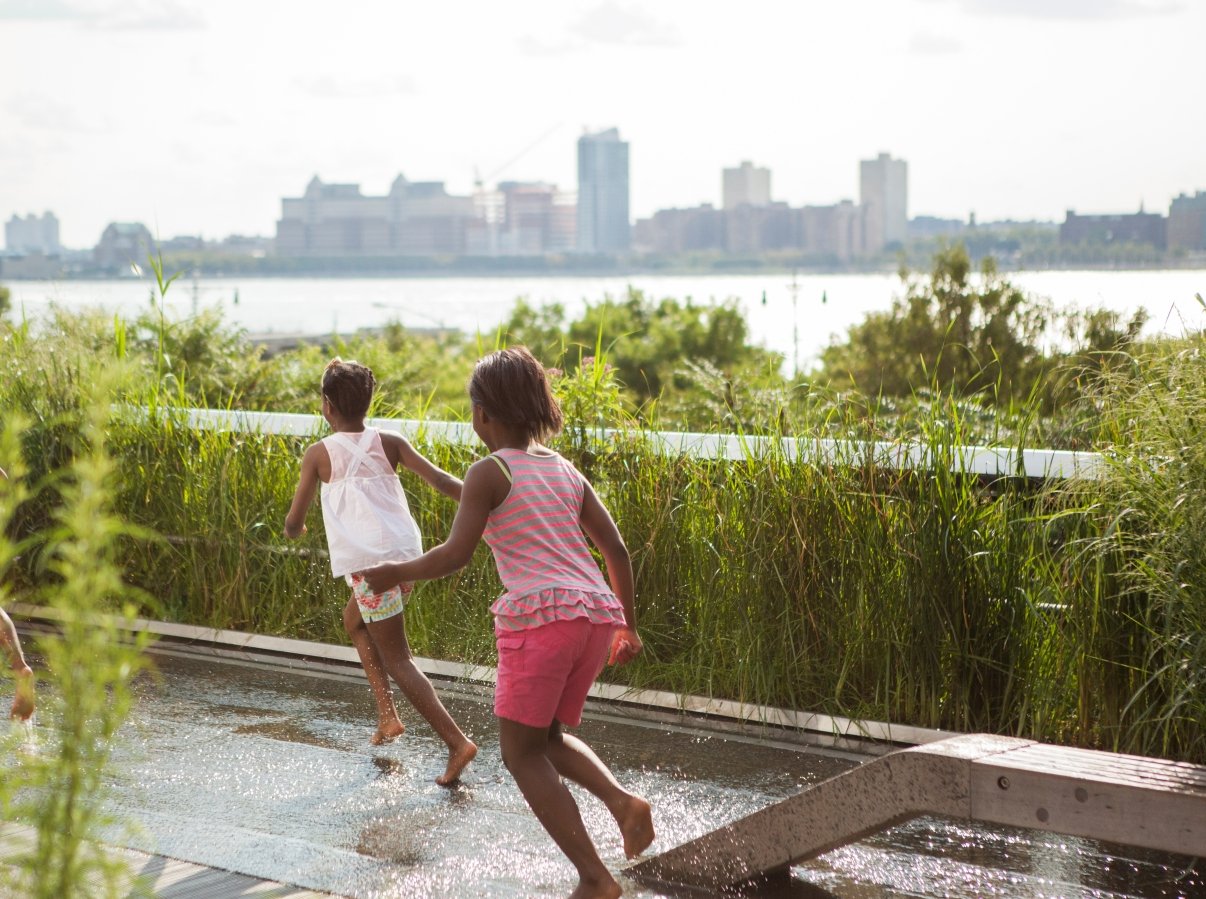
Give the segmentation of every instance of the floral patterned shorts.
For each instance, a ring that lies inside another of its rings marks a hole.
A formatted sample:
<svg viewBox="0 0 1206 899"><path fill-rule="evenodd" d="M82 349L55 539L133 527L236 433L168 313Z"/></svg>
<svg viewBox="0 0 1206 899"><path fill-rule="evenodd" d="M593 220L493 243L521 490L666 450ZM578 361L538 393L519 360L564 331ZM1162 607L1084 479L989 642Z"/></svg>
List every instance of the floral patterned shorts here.
<svg viewBox="0 0 1206 899"><path fill-rule="evenodd" d="M404 612L406 596L413 591L413 584L407 583L401 584L381 594L374 594L362 576L358 574L347 574L345 578L351 589L360 611L362 619L366 622L380 621Z"/></svg>

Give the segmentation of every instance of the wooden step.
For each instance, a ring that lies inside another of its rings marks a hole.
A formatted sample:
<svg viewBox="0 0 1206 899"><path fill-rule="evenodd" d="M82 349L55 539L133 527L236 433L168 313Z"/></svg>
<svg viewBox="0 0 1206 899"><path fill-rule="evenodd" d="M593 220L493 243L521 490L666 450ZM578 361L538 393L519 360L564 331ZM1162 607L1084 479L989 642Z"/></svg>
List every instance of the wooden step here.
<svg viewBox="0 0 1206 899"><path fill-rule="evenodd" d="M1025 740L987 735L967 735L898 751L871 761L748 816L628 868L626 873L641 881L714 889L769 875L914 817L931 814L985 823L1027 827L1192 856L1206 855L1206 767L1155 759L1047 745Z"/></svg>

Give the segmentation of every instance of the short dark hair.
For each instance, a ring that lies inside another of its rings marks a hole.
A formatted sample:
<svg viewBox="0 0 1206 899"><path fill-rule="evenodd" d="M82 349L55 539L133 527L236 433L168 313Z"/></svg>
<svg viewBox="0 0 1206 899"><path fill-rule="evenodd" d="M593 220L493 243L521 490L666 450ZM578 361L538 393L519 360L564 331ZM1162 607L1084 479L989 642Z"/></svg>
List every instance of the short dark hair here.
<svg viewBox="0 0 1206 899"><path fill-rule="evenodd" d="M518 346L495 351L478 361L469 382L468 389L471 402L482 407L489 415L509 426L521 429L529 439L544 440L560 432L563 422L562 411L552 393L544 367L526 347Z"/></svg>
<svg viewBox="0 0 1206 899"><path fill-rule="evenodd" d="M348 419L363 418L367 413L376 384L372 370L363 364L351 360L345 361L336 356L327 365L322 378L321 392L331 403L339 414Z"/></svg>

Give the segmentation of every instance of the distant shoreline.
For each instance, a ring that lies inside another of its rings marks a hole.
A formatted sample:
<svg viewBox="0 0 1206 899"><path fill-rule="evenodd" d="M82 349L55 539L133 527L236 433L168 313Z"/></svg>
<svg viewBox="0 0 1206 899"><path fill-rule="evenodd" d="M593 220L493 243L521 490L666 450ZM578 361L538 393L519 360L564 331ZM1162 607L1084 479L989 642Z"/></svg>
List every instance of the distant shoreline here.
<svg viewBox="0 0 1206 899"><path fill-rule="evenodd" d="M371 264L357 267L352 259L333 266L320 264L279 267L271 265L248 265L244 261L177 259L164 256L164 271L170 274L180 272L182 277L278 279L299 278L321 279L472 278L557 278L662 276L693 277L756 275L869 275L896 274L904 264L911 273L928 271L928 260L914 258L857 265L805 265L773 260L762 262L750 260L717 265L687 265L681 264L589 266L507 265L407 264ZM1012 264L1007 260L996 259L999 273L1062 271L1126 271L1195 270L1206 269L1206 253L1142 263L1124 261L1100 263L1070 261L1046 264ZM38 265L13 265L14 257L0 257L0 281L123 281L140 279L132 270L95 270L55 266L50 258Z"/></svg>

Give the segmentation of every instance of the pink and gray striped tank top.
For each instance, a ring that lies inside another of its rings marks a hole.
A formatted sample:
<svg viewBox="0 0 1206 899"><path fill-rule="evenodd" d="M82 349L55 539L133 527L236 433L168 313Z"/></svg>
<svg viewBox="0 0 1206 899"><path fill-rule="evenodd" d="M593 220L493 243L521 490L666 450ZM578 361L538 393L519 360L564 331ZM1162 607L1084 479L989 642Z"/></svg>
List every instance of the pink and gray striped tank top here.
<svg viewBox="0 0 1206 899"><path fill-rule="evenodd" d="M569 461L557 454L537 455L514 449L501 449L491 455L510 476L511 488L507 498L490 513L483 537L492 550L505 592L491 607L497 633L529 629L555 621L583 617L600 624L624 625L623 607L608 585L590 551L580 520L584 491L584 478Z"/></svg>

